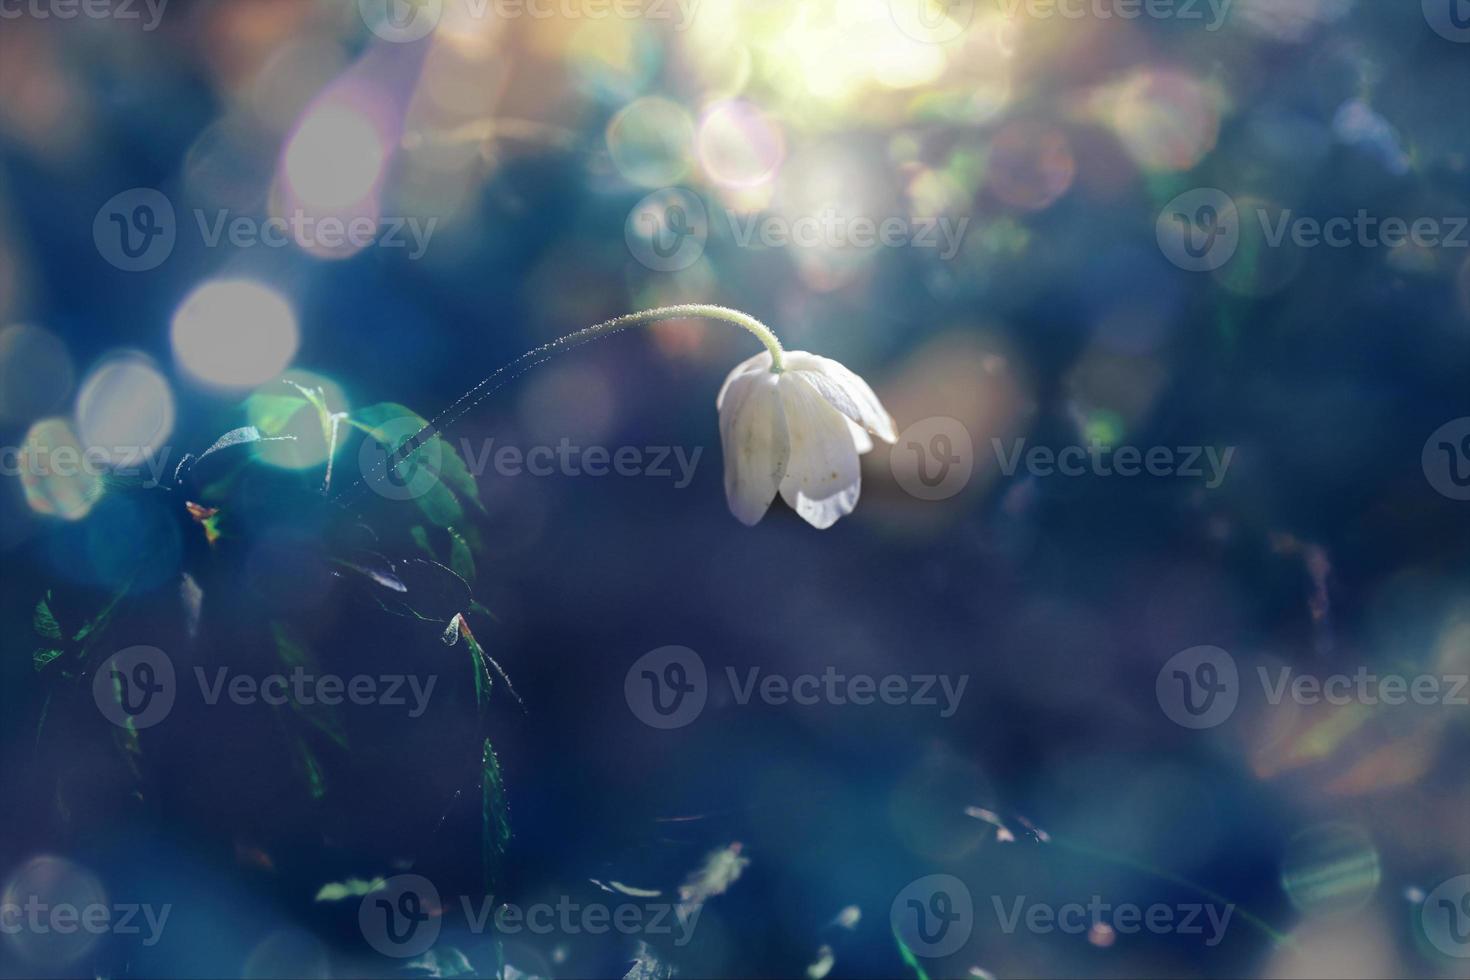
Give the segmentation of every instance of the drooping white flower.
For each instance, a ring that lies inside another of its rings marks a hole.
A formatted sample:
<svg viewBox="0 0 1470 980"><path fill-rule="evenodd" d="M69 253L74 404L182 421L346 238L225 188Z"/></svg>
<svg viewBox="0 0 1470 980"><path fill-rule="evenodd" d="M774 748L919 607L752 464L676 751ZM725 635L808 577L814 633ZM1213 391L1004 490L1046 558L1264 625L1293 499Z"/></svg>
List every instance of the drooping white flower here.
<svg viewBox="0 0 1470 980"><path fill-rule="evenodd" d="M747 526L758 523L778 491L789 506L816 528L825 529L855 508L860 494L860 455L874 448L869 432L891 444L898 438L893 421L865 380L834 360L800 351L784 351L782 372L772 372L772 354L767 350L738 365L726 379L716 399L724 456L726 496L731 512Z"/></svg>

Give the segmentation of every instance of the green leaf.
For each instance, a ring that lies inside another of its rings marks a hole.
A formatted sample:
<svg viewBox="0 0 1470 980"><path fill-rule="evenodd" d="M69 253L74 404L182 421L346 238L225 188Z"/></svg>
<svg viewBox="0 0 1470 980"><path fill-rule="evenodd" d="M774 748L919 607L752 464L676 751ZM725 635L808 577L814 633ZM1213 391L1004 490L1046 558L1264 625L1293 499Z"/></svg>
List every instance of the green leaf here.
<svg viewBox="0 0 1470 980"><path fill-rule="evenodd" d="M36 671L40 671L57 658L64 652L60 649L50 648L35 650L32 657L33 666Z"/></svg>
<svg viewBox="0 0 1470 980"><path fill-rule="evenodd" d="M256 393L248 398L246 404L247 415L251 423L264 434L269 436L278 435L286 429L294 416L310 403L304 398L295 395Z"/></svg>
<svg viewBox="0 0 1470 980"><path fill-rule="evenodd" d="M464 512L458 499L443 482L436 482L428 491L416 498L416 502L426 519L437 527L448 527L462 520Z"/></svg>
<svg viewBox="0 0 1470 980"><path fill-rule="evenodd" d="M422 465L431 465L445 486L460 497L469 499L479 510L484 511L475 480L463 458L455 447L437 433L425 441L422 447L415 451ZM420 428L428 424L422 417L400 404L388 402L368 406L352 413L349 422L386 444L390 441L383 428L390 423L407 418Z"/></svg>
<svg viewBox="0 0 1470 980"><path fill-rule="evenodd" d="M916 980L929 980L928 975L914 952L904 941L897 930L897 926L893 926L893 935L901 956L905 964L914 971Z"/></svg>
<svg viewBox="0 0 1470 980"><path fill-rule="evenodd" d="M245 426L230 431L222 435L197 458L196 463L217 452L239 445L257 442L263 438L261 432L254 426Z"/></svg>
<svg viewBox="0 0 1470 980"><path fill-rule="evenodd" d="M90 636L100 633L110 621L111 617L120 601L127 595L131 587L132 575L127 582L97 614L89 621L83 625L73 637L74 642L82 642Z"/></svg>
<svg viewBox="0 0 1470 980"><path fill-rule="evenodd" d="M51 591L47 590L43 598L38 601L33 614L33 627L38 636L52 640L59 640L62 635L60 626L50 608Z"/></svg>
<svg viewBox="0 0 1470 980"><path fill-rule="evenodd" d="M430 949L421 957L408 963L406 969L418 971L412 975L433 978L452 978L474 975L475 971L465 954L455 947L442 947L437 949Z"/></svg>
<svg viewBox="0 0 1470 980"><path fill-rule="evenodd" d="M468 583L474 583L476 569L470 546L462 535L453 526L448 529L451 539L451 547L450 566L453 571Z"/></svg>
<svg viewBox="0 0 1470 980"><path fill-rule="evenodd" d="M303 776L307 784L309 793L314 801L319 801L325 796L326 790L325 777L321 766L311 748L303 738L298 737L293 740L296 756L295 762L298 770Z"/></svg>
<svg viewBox="0 0 1470 980"><path fill-rule="evenodd" d="M455 614L440 638L448 646L453 646L461 636L464 640L471 655L477 706L482 718L488 703L488 698L493 685L493 679L489 672L484 652L468 625L462 614Z"/></svg>
<svg viewBox="0 0 1470 980"><path fill-rule="evenodd" d="M319 675L314 656L304 642L279 622L273 622L271 626L278 656L288 675L298 668L311 675ZM295 713L325 735L341 748L346 749L349 744L333 706L320 703L303 704L293 699L290 704ZM315 759L311 756L308 770L315 766Z"/></svg>
<svg viewBox="0 0 1470 980"><path fill-rule="evenodd" d="M322 885L314 898L314 902L334 902L349 898L359 898L387 887L383 877L367 880L351 877L342 882L333 882Z"/></svg>
<svg viewBox="0 0 1470 980"><path fill-rule="evenodd" d="M509 817L509 809L500 768L489 739L485 739L483 744L482 763L482 786L483 794L482 817L482 855L485 886L487 893L493 893L497 884L498 875L512 834Z"/></svg>

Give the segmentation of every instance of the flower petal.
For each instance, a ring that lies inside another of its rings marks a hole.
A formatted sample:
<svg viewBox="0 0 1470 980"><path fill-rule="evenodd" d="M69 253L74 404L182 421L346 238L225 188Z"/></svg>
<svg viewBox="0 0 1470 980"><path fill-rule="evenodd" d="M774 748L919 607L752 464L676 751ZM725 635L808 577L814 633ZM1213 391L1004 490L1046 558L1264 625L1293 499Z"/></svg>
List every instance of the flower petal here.
<svg viewBox="0 0 1470 980"><path fill-rule="evenodd" d="M859 456L848 419L799 373L789 371L778 376L790 450L784 476L779 485L781 496L800 516L819 529L827 528L854 509L860 494Z"/></svg>
<svg viewBox="0 0 1470 980"><path fill-rule="evenodd" d="M890 444L897 441L897 431L893 420L869 385L858 375L835 360L802 351L789 351L784 358L787 372L800 375L841 413Z"/></svg>
<svg viewBox="0 0 1470 980"><path fill-rule="evenodd" d="M741 372L743 365L730 375L720 393L718 400L721 438L724 456L724 479L727 502L733 515L747 525L755 525L767 511L785 472L789 449L782 402L778 389L779 375L763 370Z"/></svg>
<svg viewBox="0 0 1470 980"><path fill-rule="evenodd" d="M721 409L733 382L738 378L750 375L769 373L772 361L770 351L764 350L740 363L728 374L717 396L716 405L717 410Z"/></svg>

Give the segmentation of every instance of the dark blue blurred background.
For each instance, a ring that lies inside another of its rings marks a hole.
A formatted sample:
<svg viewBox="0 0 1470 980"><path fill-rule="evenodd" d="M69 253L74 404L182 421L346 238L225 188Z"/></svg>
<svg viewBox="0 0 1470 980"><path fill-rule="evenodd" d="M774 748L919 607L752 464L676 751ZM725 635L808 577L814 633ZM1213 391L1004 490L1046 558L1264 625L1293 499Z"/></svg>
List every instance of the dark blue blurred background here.
<svg viewBox="0 0 1470 980"><path fill-rule="evenodd" d="M0 866L8 899L40 891L173 906L163 938L0 935L0 976L454 975L449 958L408 968L365 943L351 900L318 900L323 884L413 871L448 895L612 903L611 881L674 896L714 851L742 869L708 897L689 945L642 936L678 976L806 976L869 976L1467 976L1467 960L1435 940L1425 895L1470 870L1469 712L1458 704L1270 703L1257 672L1452 678L1470 671L1470 506L1455 479L1470 463L1469 35L1431 1L1234 0L1225 16L1102 16L1130 5L950 4L705 0L598 18L574 1L544 18L447 0L421 40L359 4L321 0L171 1L151 29L148 8L61 20L52 3L0 18L0 394L3 687ZM310 577L296 550L362 518L407 558L414 504L350 498L362 435L344 428L331 503L312 502L328 451L308 412L299 445L232 449L270 477L239 477L240 548L208 543L178 498L27 468L37 446L101 447L112 466L203 451L224 431L262 422L285 377L322 389L332 412L397 402L428 418L521 351L616 314L673 302L718 302L758 316L792 348L838 358L873 384L904 436L866 456L858 511L822 533L779 504L752 530L725 508L715 395L727 372L759 348L728 325L682 320L564 353L501 388L444 433L452 447L606 446L699 453L691 478L482 471L458 529L475 541L473 634L510 677L524 709L498 678L482 713L465 644L441 644L444 623L394 615ZM178 665L251 663L267 616L294 615L328 671L435 673L440 687L423 721L345 710L346 743L318 743L326 786L309 792L267 712L188 705L130 742L92 704L98 661L134 643L166 649ZM622 976L641 937L475 934L450 900L441 937L477 975ZM725 679L763 673L968 676L954 715L921 705L739 704ZM1079 935L1002 928L995 904L1088 902L1236 905L1223 941L1094 926ZM1005 469L1017 439L1027 445L1233 450L1222 479ZM658 731L630 711L623 680L640 655L672 643L695 651L709 670L708 705L690 726ZM973 930L958 952L906 961L889 910L906 885L937 873L956 875L974 898ZM964 227L960 247L741 244L741 222L822 216ZM1241 679L1234 714L1198 731L1174 722L1159 677L1177 653L1202 645L1226 650ZM127 602L90 658L34 664L36 604L49 591L63 628L124 592ZM210 243L201 220L367 219L363 242ZM1270 240L1278 220L1431 219L1436 242ZM498 754L514 837L490 879L483 859L482 737ZM145 203L171 227L172 247L133 258L114 234ZM665 262L649 242L680 227L668 201L697 204L694 259ZM221 558L194 628L181 576L210 554ZM918 477L942 450L971 475L932 494ZM419 254L387 239L409 221L432 229Z"/></svg>

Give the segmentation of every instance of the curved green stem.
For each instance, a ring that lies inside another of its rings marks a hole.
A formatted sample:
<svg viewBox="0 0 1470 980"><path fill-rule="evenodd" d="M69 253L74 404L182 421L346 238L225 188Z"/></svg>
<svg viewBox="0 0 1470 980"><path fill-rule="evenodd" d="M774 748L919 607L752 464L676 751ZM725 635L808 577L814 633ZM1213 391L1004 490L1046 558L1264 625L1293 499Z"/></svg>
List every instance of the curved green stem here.
<svg viewBox="0 0 1470 980"><path fill-rule="evenodd" d="M777 374L784 370L784 348L772 330L755 318L735 309L709 304L679 304L628 314L587 328L562 339L569 340L587 335L586 339L627 328L670 319L695 318L717 320L741 327L755 335L765 346L772 356L772 371Z"/></svg>
<svg viewBox="0 0 1470 980"><path fill-rule="evenodd" d="M431 420L389 456L384 472L389 471L440 431L457 421L506 382L558 353L628 328L672 319L695 318L714 320L741 327L756 336L771 354L773 374L784 370L784 349L773 331L754 317L737 310L712 304L678 304L626 314L582 329L529 351L492 373Z"/></svg>

